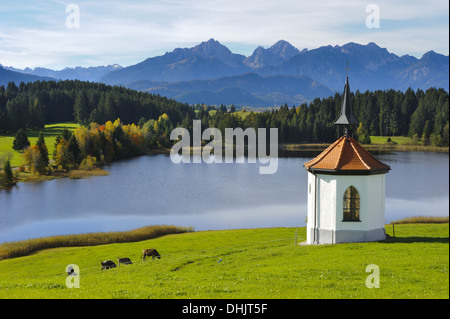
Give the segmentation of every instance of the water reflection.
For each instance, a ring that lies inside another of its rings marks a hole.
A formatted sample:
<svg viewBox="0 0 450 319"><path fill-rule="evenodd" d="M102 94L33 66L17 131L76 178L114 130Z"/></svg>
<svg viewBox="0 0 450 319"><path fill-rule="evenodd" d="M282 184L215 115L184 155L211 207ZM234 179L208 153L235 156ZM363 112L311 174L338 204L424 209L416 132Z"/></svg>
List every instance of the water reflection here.
<svg viewBox="0 0 450 319"><path fill-rule="evenodd" d="M173 224L183 226L194 226L196 230L294 226L304 226L306 217L307 174L302 164L315 156L316 154L297 154L303 157L284 157L280 155L277 173L272 175L259 175L259 164L224 164L173 164L167 155L147 156L112 164L107 169L111 174L107 176L76 180L60 179L38 184L22 184L8 191L0 191L0 242L60 234L127 230L151 224ZM391 166L392 170L386 176L386 222L408 216L423 215L446 216L449 210L449 158L448 154L409 152L393 152L376 156L382 161Z"/></svg>
<svg viewBox="0 0 450 319"><path fill-rule="evenodd" d="M277 206L265 206L224 211L212 211L201 214L176 214L141 216L143 215L110 216L94 215L89 217L47 220L22 225L2 231L0 235L0 242L19 240L44 236L60 235L78 233L118 231L130 230L141 227L145 225L162 225L167 224L171 225L188 226L194 225L195 230L228 229L258 228L275 227L285 227L289 225L295 226L304 224L306 218L300 214L292 213L306 210L306 206L300 205L279 205Z"/></svg>

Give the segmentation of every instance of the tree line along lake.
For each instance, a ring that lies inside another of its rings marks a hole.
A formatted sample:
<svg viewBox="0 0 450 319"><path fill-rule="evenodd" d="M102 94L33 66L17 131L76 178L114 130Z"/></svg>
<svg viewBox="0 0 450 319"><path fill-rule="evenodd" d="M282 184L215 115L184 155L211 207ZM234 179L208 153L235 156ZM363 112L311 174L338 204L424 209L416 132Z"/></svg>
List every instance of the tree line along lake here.
<svg viewBox="0 0 450 319"><path fill-rule="evenodd" d="M271 175L259 175L260 164L245 163L186 163L174 164L168 155L149 155L115 162L104 167L111 175L74 180L65 178L38 183L21 183L11 189L0 190L0 242L13 241L54 235L128 230L148 225L165 225L192 226L197 230L209 230L268 227L303 227L306 223L307 174L302 164L315 156L310 153L302 154L297 151L293 157L283 154L278 160L278 171ZM449 154L429 152L387 152L376 157L393 169L386 176L386 222L410 216L449 216Z"/></svg>

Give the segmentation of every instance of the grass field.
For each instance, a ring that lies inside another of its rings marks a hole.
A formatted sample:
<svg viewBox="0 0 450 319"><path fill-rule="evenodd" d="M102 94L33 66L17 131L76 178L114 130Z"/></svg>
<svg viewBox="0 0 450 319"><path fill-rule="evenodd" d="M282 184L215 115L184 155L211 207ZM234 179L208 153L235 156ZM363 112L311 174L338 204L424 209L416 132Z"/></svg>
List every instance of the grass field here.
<svg viewBox="0 0 450 319"><path fill-rule="evenodd" d="M29 256L0 261L0 298L158 298L162 299L181 298L223 298L227 299L244 298L268 299L277 298L449 298L449 224L404 224L395 226L396 239L391 242L355 243L332 245L294 245L295 228L279 228L207 231L168 235L146 241L86 247L55 248L42 251ZM67 288L65 284L67 276L64 271L69 264L79 265L80 288ZM380 288L366 288L366 279L370 274L365 268L373 263L380 268ZM109 259L116 261L118 257L128 257L135 263L107 270L100 270L100 262ZM156 248L162 256L161 260L140 261L139 256L143 248ZM298 228L298 237L305 240L305 228ZM386 225L387 232L391 234L391 225Z"/></svg>
<svg viewBox="0 0 450 319"><path fill-rule="evenodd" d="M396 136L390 137L394 143L387 143L388 137L380 136L370 136L371 140L371 144L365 145L364 146L367 150L372 151L388 151L427 152L440 152L449 153L449 147L441 147L429 145L412 145L412 141L411 138L402 136ZM317 150L317 149L324 150L331 144L327 143L286 143L281 145L281 149L291 151L296 151Z"/></svg>
<svg viewBox="0 0 450 319"><path fill-rule="evenodd" d="M42 132L43 132L47 147L49 151L50 159L53 153L55 138L60 133L66 128L71 131L75 130L80 125L73 123L58 123L46 125ZM12 167L17 167L21 165L23 161L23 153L13 150L12 147L15 135L15 134L6 136L2 134L0 137L0 154L4 152L11 152L13 155L11 162ZM30 141L31 146L35 144L39 136L40 130L33 130L27 129L26 133Z"/></svg>
<svg viewBox="0 0 450 319"><path fill-rule="evenodd" d="M407 151L434 152L449 152L449 147L441 147L430 145L420 145L422 144L415 145L412 143L412 139L410 137L400 136L391 136L391 143L387 143L388 137L382 136L370 136L371 140L371 145L365 145L366 149L371 150L384 150Z"/></svg>
<svg viewBox="0 0 450 319"><path fill-rule="evenodd" d="M400 145L406 145L411 144L411 140L412 141L410 137L400 136L391 136L391 141ZM372 144L384 144L388 141L386 140L390 137L382 136L370 136L370 137Z"/></svg>

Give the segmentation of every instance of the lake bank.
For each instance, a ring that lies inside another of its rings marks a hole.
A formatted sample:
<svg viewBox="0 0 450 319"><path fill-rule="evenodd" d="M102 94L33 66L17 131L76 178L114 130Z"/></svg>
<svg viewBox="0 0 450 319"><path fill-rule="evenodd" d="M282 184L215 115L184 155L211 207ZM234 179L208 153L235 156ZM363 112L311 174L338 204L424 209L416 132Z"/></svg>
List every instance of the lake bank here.
<svg viewBox="0 0 450 319"><path fill-rule="evenodd" d="M0 190L3 189L10 189L14 187L19 183L39 183L56 179L63 178L76 179L87 178L97 176L105 176L109 175L109 172L99 167L95 169L89 170L73 170L65 172L66 171L55 171L50 175L34 174L28 171L24 172L19 172L17 168L14 168L13 171L16 177L16 184L8 187L0 186Z"/></svg>
<svg viewBox="0 0 450 319"><path fill-rule="evenodd" d="M110 174L107 170L103 169L103 166L99 166L95 168L90 170L75 169L67 171L57 170L53 167L53 173L48 175L42 174L34 174L28 171L19 171L18 167L12 167L14 173L17 179L15 185L18 183L38 183L52 180L60 178L79 179L83 178L87 178L97 176L105 176ZM149 149L145 154L139 156L151 155L170 154L170 149ZM10 188L15 186L4 187L0 185L0 190ZM110 163L107 163L107 165L115 163L114 162Z"/></svg>
<svg viewBox="0 0 450 319"><path fill-rule="evenodd" d="M412 145L405 143L391 143L364 144L363 147L372 152L381 153L398 151L403 152L426 152L449 153L449 147L438 147L430 145ZM33 176L31 173L19 174L17 179L17 183L22 182L40 182L67 177L74 179L79 178L84 178L94 176L104 176L108 174L108 172L100 167L99 167L94 170L89 171L83 170L74 170L74 173L68 172L60 172L50 175L37 175ZM297 157L299 152L303 152L308 156L312 154L318 154L327 148L331 144L323 143L284 143L279 145L278 152L280 157ZM159 149L149 149L142 155L157 155L161 154L168 155L172 152L170 148L163 148ZM193 147L189 147L191 155L201 155L205 146L197 147ZM225 145L222 150L222 154L225 154ZM18 167L13 165L12 168L16 171ZM0 186L0 190L7 187Z"/></svg>
<svg viewBox="0 0 450 319"><path fill-rule="evenodd" d="M88 246L94 246L115 243L127 243L141 241L155 238L161 236L171 234L175 234L194 231L189 227L182 227L170 225L154 225L150 226L145 226L135 229L129 231L92 233L52 236L44 237L13 242L8 242L0 244L0 260L25 256L35 253L42 250L54 248Z"/></svg>
<svg viewBox="0 0 450 319"><path fill-rule="evenodd" d="M176 234L195 231L192 226L186 227L170 225L149 225L126 231L118 231L102 232L49 236L24 240L0 243L0 260L21 257L33 254L46 249L69 247L83 247L122 243L130 243L152 239L162 236L172 234ZM390 225L395 224L426 224L430 225L435 224L449 224L449 217L429 216L418 216L416 217L409 217L399 220L397 220L385 225L386 233L392 232L393 237L388 240L395 240L395 233Z"/></svg>
<svg viewBox="0 0 450 319"><path fill-rule="evenodd" d="M387 143L385 144L362 144L363 147L369 151L374 151L387 152L391 151L410 152L428 152L445 153L449 153L449 147L440 147L428 145L425 146L421 145L392 144ZM287 144L282 144L280 147L281 150L292 151L319 151L324 150L331 144L323 144L319 143L311 144L296 144L291 143Z"/></svg>

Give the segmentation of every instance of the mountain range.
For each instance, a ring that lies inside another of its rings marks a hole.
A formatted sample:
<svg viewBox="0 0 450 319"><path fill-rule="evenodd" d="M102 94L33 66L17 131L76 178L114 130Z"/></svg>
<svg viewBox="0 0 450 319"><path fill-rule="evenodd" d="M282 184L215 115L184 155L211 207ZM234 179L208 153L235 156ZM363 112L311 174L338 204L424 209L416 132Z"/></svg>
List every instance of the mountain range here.
<svg viewBox="0 0 450 319"><path fill-rule="evenodd" d="M12 71L18 73L35 76L37 80L38 79L43 77L47 79L55 80L77 80L84 81L99 82L103 76L113 71L123 68L117 64L105 66L91 67L83 68L85 67L79 67L71 68L67 67L61 70L56 71L51 69L45 68L38 68L40 67L34 69L26 68L23 70L12 67L8 67L0 65L0 71L2 67L5 70ZM3 84L2 79L0 76L0 85ZM16 77L20 77L17 74ZM24 79L28 79L25 76Z"/></svg>
<svg viewBox="0 0 450 319"><path fill-rule="evenodd" d="M0 86L2 85L6 87L9 81L10 82L16 82L14 83L18 84L21 82L33 82L39 80L43 81L48 80L56 80L53 78L33 75L31 74L26 74L22 72L13 71L5 68L0 64Z"/></svg>
<svg viewBox="0 0 450 319"><path fill-rule="evenodd" d="M107 66L84 68L68 68L58 71L40 68L20 70L12 68L4 69L0 66L0 86L11 80L18 81L22 75L25 81L50 78L59 79L75 79L106 83L159 94L192 104L201 103L216 105L221 104L233 104L239 106L272 106L287 103L291 105L309 101L316 97L326 97L343 90L348 65L348 73L353 91L394 89L403 91L410 87L414 89L420 88L424 90L430 87L442 87L449 92L449 57L430 51L426 53L419 59L409 55L398 56L372 42L365 45L354 43L348 43L342 46L325 46L310 50L306 49L299 50L286 41L280 40L269 48L257 47L249 57L234 53L214 39L210 39L191 48L179 48L160 56L149 58L139 63L126 67L122 67L116 64Z"/></svg>

